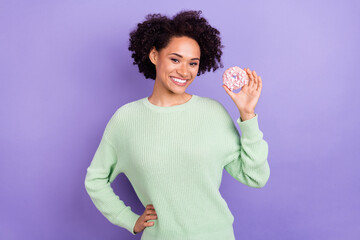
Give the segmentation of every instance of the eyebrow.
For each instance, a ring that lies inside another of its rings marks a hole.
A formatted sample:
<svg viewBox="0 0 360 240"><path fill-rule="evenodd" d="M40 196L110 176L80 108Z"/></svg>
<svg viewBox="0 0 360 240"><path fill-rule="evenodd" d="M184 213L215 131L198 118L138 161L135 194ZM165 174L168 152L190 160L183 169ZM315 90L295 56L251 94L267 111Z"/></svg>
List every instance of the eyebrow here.
<svg viewBox="0 0 360 240"><path fill-rule="evenodd" d="M175 53L171 53L168 55L175 55L181 58L182 58L184 57L179 54ZM199 60L200 62L200 59L198 58L193 58L190 60Z"/></svg>

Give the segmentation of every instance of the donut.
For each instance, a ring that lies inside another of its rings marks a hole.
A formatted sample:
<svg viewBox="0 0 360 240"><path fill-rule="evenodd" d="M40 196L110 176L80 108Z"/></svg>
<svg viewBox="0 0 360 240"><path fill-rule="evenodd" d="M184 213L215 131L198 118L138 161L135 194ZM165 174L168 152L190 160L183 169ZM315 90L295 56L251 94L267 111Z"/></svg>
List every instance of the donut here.
<svg viewBox="0 0 360 240"><path fill-rule="evenodd" d="M244 85L248 83L249 79L248 75L247 74L244 70L237 66L235 66L227 69L223 74L223 82L232 92L232 90L241 88Z"/></svg>

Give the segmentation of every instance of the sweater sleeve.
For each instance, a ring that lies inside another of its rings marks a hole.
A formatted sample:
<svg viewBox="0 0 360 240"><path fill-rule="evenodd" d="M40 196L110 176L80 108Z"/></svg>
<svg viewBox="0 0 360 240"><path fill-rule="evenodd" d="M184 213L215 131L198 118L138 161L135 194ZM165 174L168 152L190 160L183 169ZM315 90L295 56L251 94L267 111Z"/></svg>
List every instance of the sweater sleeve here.
<svg viewBox="0 0 360 240"><path fill-rule="evenodd" d="M258 124L258 116L256 113L254 117L245 121L241 121L240 116L237 121L243 135L240 137L237 129L232 121L233 129L233 138L235 139L235 143L232 157L230 158L230 162L226 163L225 167L224 167L227 172L238 181L248 186L256 188L260 188L264 187L270 176L270 168L267 160L268 152L268 144L263 138L263 134L260 130Z"/></svg>
<svg viewBox="0 0 360 240"><path fill-rule="evenodd" d="M87 168L87 172L85 180L85 188L95 206L111 223L126 229L134 235L133 229L137 220L140 216L132 211L130 206L126 206L122 200L115 194L111 186L112 183L119 171L114 171L117 163L117 155L116 150L113 145L107 137L104 134L89 167Z"/></svg>

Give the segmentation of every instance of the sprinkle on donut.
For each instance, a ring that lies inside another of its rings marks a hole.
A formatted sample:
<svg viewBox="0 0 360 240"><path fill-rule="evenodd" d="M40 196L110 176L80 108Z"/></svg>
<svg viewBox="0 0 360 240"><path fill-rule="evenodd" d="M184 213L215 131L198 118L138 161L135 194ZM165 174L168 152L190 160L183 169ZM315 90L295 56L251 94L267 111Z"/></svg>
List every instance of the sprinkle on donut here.
<svg viewBox="0 0 360 240"><path fill-rule="evenodd" d="M248 75L247 74L244 70L237 66L233 66L235 67L231 67L226 70L223 75L223 82L232 92L232 90L241 88L244 85L248 83L249 79Z"/></svg>

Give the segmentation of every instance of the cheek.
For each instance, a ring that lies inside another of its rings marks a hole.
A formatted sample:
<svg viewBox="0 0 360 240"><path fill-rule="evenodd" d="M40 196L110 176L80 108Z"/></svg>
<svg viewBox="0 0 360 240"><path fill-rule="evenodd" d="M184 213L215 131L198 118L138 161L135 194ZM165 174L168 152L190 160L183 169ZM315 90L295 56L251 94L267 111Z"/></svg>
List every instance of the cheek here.
<svg viewBox="0 0 360 240"><path fill-rule="evenodd" d="M162 65L162 69L164 72L168 72L171 71L175 69L173 65L169 63L165 64Z"/></svg>
<svg viewBox="0 0 360 240"><path fill-rule="evenodd" d="M157 73L160 74L167 74L168 70L169 71L168 67L169 68L166 64L158 64L156 68Z"/></svg>
<svg viewBox="0 0 360 240"><path fill-rule="evenodd" d="M191 72L194 74L192 75L197 75L199 68L200 67L195 67L197 68L193 68Z"/></svg>

